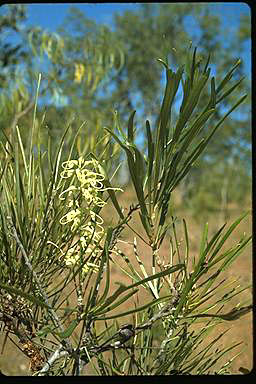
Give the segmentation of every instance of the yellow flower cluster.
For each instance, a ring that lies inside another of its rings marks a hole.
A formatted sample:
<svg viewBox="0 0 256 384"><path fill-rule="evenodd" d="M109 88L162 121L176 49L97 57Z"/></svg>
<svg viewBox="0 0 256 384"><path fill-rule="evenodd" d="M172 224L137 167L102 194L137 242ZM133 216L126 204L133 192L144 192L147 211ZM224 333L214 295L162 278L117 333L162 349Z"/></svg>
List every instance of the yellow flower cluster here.
<svg viewBox="0 0 256 384"><path fill-rule="evenodd" d="M85 66L81 63L75 63L75 73L74 82L77 83L81 83L82 80L84 76L85 72Z"/></svg>
<svg viewBox="0 0 256 384"><path fill-rule="evenodd" d="M72 185L60 194L59 198L63 200L67 199L67 205L70 210L61 218L60 223L64 225L71 224L71 231L76 231L79 235L79 240L74 247L72 247L67 251L65 260L67 266L74 266L80 259L81 255L89 260L96 261L100 250L98 245L104 236L103 219L92 210L96 207L103 207L106 203L101 199L102 192L108 189L103 186L104 175L99 172L99 163L95 160L90 160L86 161L81 157L77 160L70 160L63 163L62 166L64 170L60 173L63 179L73 177L72 181ZM88 261L83 267L83 273L86 274L90 270L97 272L99 268L97 264ZM85 216L89 217L86 224L81 224ZM112 188L115 190L122 190L118 188ZM66 193L69 196L65 197Z"/></svg>

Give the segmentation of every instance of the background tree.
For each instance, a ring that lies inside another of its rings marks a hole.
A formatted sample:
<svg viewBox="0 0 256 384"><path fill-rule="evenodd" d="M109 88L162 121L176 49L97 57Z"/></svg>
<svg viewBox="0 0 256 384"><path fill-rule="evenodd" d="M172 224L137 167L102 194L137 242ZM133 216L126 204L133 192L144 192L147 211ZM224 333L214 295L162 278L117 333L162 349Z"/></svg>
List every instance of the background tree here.
<svg viewBox="0 0 256 384"><path fill-rule="evenodd" d="M27 21L26 6L15 7L10 4L5 10L0 17L2 28L12 29L17 32L16 40L21 40L20 44L13 43L13 39L3 46L2 71L4 75L2 85L3 90L0 107L2 114L0 121L1 129L7 133L14 130L18 122L22 118L22 124L32 127L34 99L37 91L36 86L39 74L41 72L40 93L41 101L35 126L37 129L39 122L43 123L46 129L41 134L45 136L44 146L47 147L47 137L49 133L54 143L58 143L64 131L63 126L63 119L73 125L69 132L69 141L79 128L83 126L80 131L77 152L88 152L94 148L96 141L103 140L102 146L105 147L104 137L99 137L99 131L102 126L102 119L104 112L99 110L99 106L95 104L95 94L100 83L108 77L110 72L118 71L123 64L123 56L121 51L113 41L111 33L106 27L98 29L92 21L86 21L86 27L81 36L75 37L79 45L73 50L74 41L71 35L67 36L63 39L59 34L46 31L38 27L27 28L24 24L20 25L21 21ZM74 11L76 20L79 20L79 14ZM21 129L22 137L26 136L26 132ZM108 120L112 121L112 116L110 112ZM7 53L5 48L11 46ZM17 12L16 19L12 16ZM22 52L18 52L22 46Z"/></svg>
<svg viewBox="0 0 256 384"><path fill-rule="evenodd" d="M127 11L121 15L115 15L113 29L95 23L73 6L70 12L57 34L51 34L37 27L27 28L19 28L20 21L26 21L26 10L24 6L18 6L19 12L15 14L13 6L9 6L9 15L1 17L2 30L9 26L20 35L22 44L9 46L9 60L3 57L2 64L8 62L0 73L15 74L15 84L2 82L1 116L0 127L14 126L20 114L30 107L35 93L36 73L42 72L42 84L40 92L45 102L39 105L38 117L49 130L53 140L59 140L63 131L63 119L71 123L70 138L84 122L78 152L88 152L99 139L99 127L106 125L115 129L116 124L115 109L119 111L121 125L125 125L131 112L136 109L136 129L142 134L138 135L141 145L145 147L145 132L144 125L145 117L154 123L159 109L164 83L161 68L155 59L167 59L174 69L186 58L191 39L195 45L199 45L202 59L211 51L212 70L219 74L216 78L216 84L222 78L221 74L228 71L242 54L245 42L250 38L250 25L248 16L241 17L240 26L234 35L228 27L222 29L220 17L211 13L208 4L141 4L138 11ZM250 191L251 175L250 78L243 81L248 98L217 133L206 155L202 156L181 187L183 205L190 208L195 207L192 211L196 214L199 206L203 209L222 207L222 211L227 209L229 201L241 201ZM246 73L242 62L232 74L235 90L224 99L223 108L213 116L213 122L220 118L220 114L226 111L241 91L240 78ZM200 110L203 106L205 99L209 99L210 89L205 87L198 104ZM32 108L29 113L22 114L22 118L32 122ZM199 27L191 33L187 27L191 22ZM217 191L214 185L215 178L221 186ZM174 118L178 113L177 106L172 112ZM230 92L226 86L223 91L223 95ZM182 89L178 90L177 102L180 98ZM237 177L233 177L234 165ZM244 191L239 194L234 191Z"/></svg>
<svg viewBox="0 0 256 384"><path fill-rule="evenodd" d="M112 110L113 106L120 111L120 121L124 124L133 109L137 110L136 118L137 130L141 130L141 141L145 143L144 117L154 122L156 118L161 99L161 69L154 58L163 58L168 57L169 61L174 68L187 56L190 41L198 42L201 57L205 58L208 52L211 51L212 70L219 74L216 78L216 82L220 81L222 72L229 70L240 57L245 43L250 36L250 26L248 17L241 17L240 26L234 35L228 27L222 31L220 16L212 14L207 4L202 5L194 4L141 4L138 11L127 11L114 17L114 34L125 56L125 63L111 82L105 83L94 98L94 103L98 109ZM250 123L250 78L244 80L246 91L249 96L246 101L232 117L227 119L224 126L217 133L208 153L199 160L196 167L184 181L181 190L183 202L188 207L198 207L192 211L196 214L199 205L203 209L208 210L210 205L226 210L229 202L233 200L241 202L241 198L234 191L243 190L242 196L246 196L250 191L251 136ZM236 87L236 91L229 95L229 88L224 88L223 93L219 100L228 92L228 96L224 101L222 111L227 110L241 90L240 77L244 75L245 69L242 63L236 72L229 75L233 78L232 86ZM77 19L77 12L73 9L70 16L64 23L70 27L65 29L66 36L79 25L85 25L89 22L81 13ZM203 91L198 107L202 109L205 99L209 97L210 88ZM199 28L192 35L188 30L187 25L193 21ZM233 175L234 165L240 177L234 178L230 176L227 181L226 175ZM221 186L216 192L212 181L216 178ZM81 100L84 106L82 111L86 111L86 92ZM220 113L215 113L214 121L220 118ZM86 34L85 27L80 28L80 32ZM193 193L196 184L197 194ZM211 177L209 177L209 166L211 170ZM81 45L77 44L77 51ZM179 112L174 109L173 114ZM109 118L105 117L106 123Z"/></svg>
<svg viewBox="0 0 256 384"><path fill-rule="evenodd" d="M206 57L206 52L210 51L213 64L213 70L220 74L232 67L235 58L241 56L243 44L250 37L250 27L249 18L241 17L240 26L236 34L231 34L228 28L220 34L220 17L211 14L208 5L180 4L165 4L164 6L155 4L143 4L137 14L130 11L121 16L116 16L116 27L120 40L125 41L124 46L127 59L127 63L118 75L118 81L122 84L116 88L116 93L113 97L122 98L121 93L126 94L126 105L132 105L136 109L140 107L136 102L136 94L141 90L141 99L146 100L151 110L145 110L145 115L150 115L154 121L155 111L159 104L159 82L160 72L157 64L152 62L152 57L162 57L166 54L170 55L168 60L176 66L177 62L174 47L178 53L177 57L182 58L186 55L189 41L198 41L201 56ZM226 209L227 203L233 199L237 201L237 196L234 191L243 189L243 197L250 191L250 164L251 160L250 149L251 145L250 96L250 79L245 82L246 91L249 96L246 102L239 109L239 113L234 114L217 133L208 153L199 160L196 168L190 174L180 190L183 196L183 201L191 207L196 206L194 213L198 212L198 206L207 210L213 202L215 207L220 206ZM187 31L186 24L193 19L199 29L196 35L190 35ZM236 91L225 100L224 107L227 108L241 90L240 84L238 84ZM205 98L209 97L209 89L205 89L200 100L198 108L202 108ZM223 181L219 192L213 187L212 182L215 178ZM233 75L235 83L244 72L243 62L238 71ZM226 179L226 175L231 175L234 164L240 177ZM196 184L198 193L192 193ZM216 82L220 80L221 75L216 77ZM209 165L211 170L211 177L209 177ZM215 119L220 118L217 113ZM142 57L138 52L143 52ZM193 201L190 200L193 194Z"/></svg>

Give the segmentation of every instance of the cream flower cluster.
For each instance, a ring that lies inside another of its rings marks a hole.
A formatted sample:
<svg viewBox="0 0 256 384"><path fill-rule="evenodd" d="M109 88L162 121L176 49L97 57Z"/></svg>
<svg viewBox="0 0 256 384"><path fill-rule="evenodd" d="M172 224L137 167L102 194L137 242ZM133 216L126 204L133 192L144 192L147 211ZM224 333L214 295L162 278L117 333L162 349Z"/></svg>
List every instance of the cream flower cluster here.
<svg viewBox="0 0 256 384"><path fill-rule="evenodd" d="M106 203L101 199L102 192L110 188L105 189L103 183L104 175L99 170L99 163L95 160L85 160L81 157L77 160L71 160L67 161L62 164L63 170L61 174L62 179L72 178L72 184L58 196L62 200L67 199L67 204L69 211L61 218L60 223L64 225L68 224L71 225L71 231L76 231L80 237L77 243L67 251L65 260L67 266L72 267L80 260L81 255L85 258L91 261L96 261L99 254L99 247L98 245L104 236L103 219L92 210L96 207L103 207ZM88 261L83 267L84 276L90 270L97 272L99 268L97 264ZM86 216L88 216L88 220L85 224L81 224ZM115 190L122 190L118 188L111 188Z"/></svg>

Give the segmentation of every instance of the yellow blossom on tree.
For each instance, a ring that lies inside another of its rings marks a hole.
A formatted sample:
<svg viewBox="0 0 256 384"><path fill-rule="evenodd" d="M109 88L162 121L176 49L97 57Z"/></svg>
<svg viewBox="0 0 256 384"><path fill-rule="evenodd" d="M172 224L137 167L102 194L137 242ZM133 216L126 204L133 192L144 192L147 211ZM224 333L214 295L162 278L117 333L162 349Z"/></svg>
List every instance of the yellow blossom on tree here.
<svg viewBox="0 0 256 384"><path fill-rule="evenodd" d="M75 63L75 75L74 82L77 83L81 83L82 80L84 76L85 70L85 66L81 63Z"/></svg>

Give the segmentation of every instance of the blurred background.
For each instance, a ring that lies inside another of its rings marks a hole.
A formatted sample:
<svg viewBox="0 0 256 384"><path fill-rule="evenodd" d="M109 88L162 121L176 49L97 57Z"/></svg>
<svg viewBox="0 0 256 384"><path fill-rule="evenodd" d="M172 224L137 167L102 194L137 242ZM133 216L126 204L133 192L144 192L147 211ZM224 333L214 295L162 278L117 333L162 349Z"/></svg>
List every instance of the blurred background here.
<svg viewBox="0 0 256 384"><path fill-rule="evenodd" d="M218 85L237 60L241 58L241 64L233 75L233 81L244 78L239 87L229 96L216 115L216 119L223 115L243 94L249 94L244 103L228 117L212 139L208 148L173 196L174 213L179 217L185 217L188 222L193 249L196 253L203 224L208 220L211 231L216 231L223 222L233 220L246 210L251 210L251 10L245 3L206 3L144 4L140 3L70 4L56 4L4 5L0 7L0 139L13 134L17 123L26 148L32 125L34 103L39 73L42 74L37 110L36 127L40 127L40 145L42 151L47 151L48 136L52 139L53 146L59 142L66 127L70 125L66 147L83 122L87 122L80 131L75 149L77 156L91 152L101 153L104 145L104 126L111 127L115 126L115 110L119 115L120 126L126 131L128 119L132 111L136 110L135 120L138 146L143 149L145 145L145 120L149 120L153 129L156 124L165 85L165 75L162 65L155 59L162 58L174 70L184 63L192 43L203 61L211 53L210 63L211 73ZM249 351L240 362L251 368L251 318L248 314L247 319L237 323L233 334L244 339ZM124 162L115 178L115 183L126 187L120 204L132 204L135 197ZM251 281L251 249L234 265L234 271L243 282ZM174 122L179 112L182 92L179 88L172 117ZM116 149L112 164L113 170L124 160L121 152ZM251 233L251 215L237 234L238 239L243 232ZM204 106L211 90L206 89L200 100L198 111ZM19 374L26 371L26 358L21 354ZM8 366L8 358L0 357L0 367ZM106 219L111 213L106 210ZM209 124L205 132L212 128Z"/></svg>
<svg viewBox="0 0 256 384"><path fill-rule="evenodd" d="M72 121L73 132L86 120L86 124L81 133L86 141L79 150L92 149L95 144L94 138L104 126L113 126L113 112L117 109L122 127L126 129L128 116L136 109L136 124L138 145L144 146L145 119L149 120L154 127L163 95L165 83L165 73L156 58L167 59L173 70L184 63L191 41L203 59L211 52L211 74L216 76L217 85L239 57L243 62L233 76L234 80L245 77L241 85L222 107L216 118L227 110L238 97L248 93L247 99L225 122L213 139L209 148L187 177L180 189L181 204L196 215L200 206L200 219L205 220L204 211L219 212L220 220L228 218L228 209L235 209L235 204L243 204L250 198L251 188L251 26L250 8L244 3L173 4L53 4L5 5L0 7L0 92L0 128L8 133L18 123L22 132L26 133L31 125L32 105L37 85L38 73L43 73L37 112L38 122L44 117L42 139L47 143L47 135L58 141L67 125ZM120 167L119 183L129 183L126 167ZM176 102L176 114L179 109L182 94L180 88ZM209 88L200 100L203 107ZM116 164L121 160L117 155Z"/></svg>

